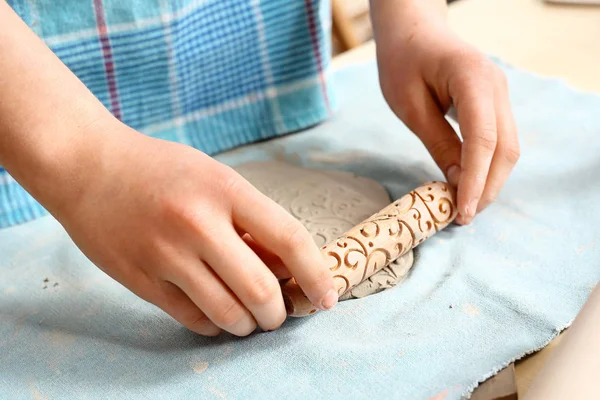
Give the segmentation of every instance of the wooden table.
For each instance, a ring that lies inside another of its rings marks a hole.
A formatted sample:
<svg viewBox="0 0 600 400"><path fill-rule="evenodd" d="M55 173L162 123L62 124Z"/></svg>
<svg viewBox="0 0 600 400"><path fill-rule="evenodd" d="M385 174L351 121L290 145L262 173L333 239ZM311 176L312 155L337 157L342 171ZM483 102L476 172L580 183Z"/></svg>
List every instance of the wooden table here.
<svg viewBox="0 0 600 400"><path fill-rule="evenodd" d="M600 92L600 6L587 6L561 5L546 3L542 0L461 0L449 6L448 21L451 27L466 41L472 44L487 54L494 55L515 66L545 76L560 77L575 87L587 91ZM559 344L563 335L554 340L543 350L516 363L516 374L519 394L523 395L550 355ZM332 64L334 69L375 59L375 47L372 41L360 47L336 57Z"/></svg>
<svg viewBox="0 0 600 400"><path fill-rule="evenodd" d="M488 54L496 55L515 66L543 75L564 78L573 86L588 91L600 92L600 6L586 6L562 5L547 3L541 0L462 0L450 5L448 16L450 26L464 39Z"/></svg>

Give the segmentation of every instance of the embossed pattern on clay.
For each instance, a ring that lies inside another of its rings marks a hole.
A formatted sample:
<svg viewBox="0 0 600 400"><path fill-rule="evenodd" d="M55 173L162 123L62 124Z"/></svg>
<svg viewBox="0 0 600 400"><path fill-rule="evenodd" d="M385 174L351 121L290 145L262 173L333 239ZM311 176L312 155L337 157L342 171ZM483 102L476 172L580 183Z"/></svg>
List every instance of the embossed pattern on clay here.
<svg viewBox="0 0 600 400"><path fill-rule="evenodd" d="M414 190L351 229L337 239L322 247L321 252L329 264L329 268L334 274L334 280L340 296L416 246L452 222L456 216L455 197L454 190L444 182L432 182ZM281 286L289 316L307 316L317 311L300 289L293 277Z"/></svg>
<svg viewBox="0 0 600 400"><path fill-rule="evenodd" d="M391 199L384 187L376 181L343 171L302 168L281 162L254 162L235 167L236 171L262 192L282 206L303 224L313 236L318 246L322 247L384 207L390 204ZM339 300L364 297L395 286L406 278L414 261L412 249L405 255L392 262L369 278L345 293Z"/></svg>
<svg viewBox="0 0 600 400"><path fill-rule="evenodd" d="M328 171L296 167L282 162L257 162L240 165L234 169L260 191L283 207L306 227L319 247L323 246L338 237L358 223L390 203L390 198L386 190L378 183L370 179L357 177L350 173L339 171Z"/></svg>
<svg viewBox="0 0 600 400"><path fill-rule="evenodd" d="M340 171L324 171L300 168L282 163L267 162L245 164L235 169L262 192L281 205L305 225L318 245L322 246L322 253L334 275L341 300L372 294L393 286L405 278L413 263L412 249L453 220L456 214L454 207L454 193L445 183L433 182L417 189L389 205L389 196L382 186L371 180ZM292 316L303 316L317 312L292 278L282 286L288 312ZM381 210L374 215L373 210Z"/></svg>
<svg viewBox="0 0 600 400"><path fill-rule="evenodd" d="M359 298L378 293L386 289L389 289L403 282L407 277L414 262L413 250L412 249L404 255L393 261L382 269L344 293L339 299L342 301L354 298Z"/></svg>

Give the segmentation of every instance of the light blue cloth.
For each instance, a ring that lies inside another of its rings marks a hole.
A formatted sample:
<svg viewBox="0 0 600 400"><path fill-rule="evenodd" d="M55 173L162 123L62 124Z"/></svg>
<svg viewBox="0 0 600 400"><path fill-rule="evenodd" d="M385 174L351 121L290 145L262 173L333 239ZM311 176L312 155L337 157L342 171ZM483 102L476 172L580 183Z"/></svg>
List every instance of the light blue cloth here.
<svg viewBox="0 0 600 400"><path fill-rule="evenodd" d="M410 277L400 286L372 297L344 302L333 311L287 321L280 330L240 339L229 336L202 338L189 333L156 308L140 300L91 265L72 244L57 223L48 217L0 232L0 397L14 399L118 398L313 399L425 399L440 394L439 398L456 399L505 364L541 347L571 322L600 277L600 219L598 215L600 148L600 95L576 92L560 82L538 78L505 66L512 89L512 100L522 139L522 159L497 203L479 217L472 227L449 227L418 248L418 257ZM344 71L337 76L342 111L332 120L310 131L247 147L218 157L229 163L285 157L305 165L345 169L380 180L397 198L427 180L442 178L422 146L391 113L379 93L375 66L371 64Z"/></svg>

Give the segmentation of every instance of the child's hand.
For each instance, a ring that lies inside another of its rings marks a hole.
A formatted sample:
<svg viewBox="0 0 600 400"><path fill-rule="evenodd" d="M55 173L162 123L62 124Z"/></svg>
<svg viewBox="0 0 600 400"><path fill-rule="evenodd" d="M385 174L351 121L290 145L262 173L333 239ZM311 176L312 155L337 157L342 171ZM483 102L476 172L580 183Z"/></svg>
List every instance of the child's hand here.
<svg viewBox="0 0 600 400"><path fill-rule="evenodd" d="M510 105L506 80L500 69L481 53L458 38L435 12L427 10L426 1L417 6L401 6L410 2L379 1L375 5L374 21L376 25L377 49L381 84L384 95L393 111L422 141L451 184L458 186L458 223L470 223L477 212L482 210L495 200L519 157L519 146L517 132ZM462 143L444 117L452 104L456 109L463 139Z"/></svg>
<svg viewBox="0 0 600 400"><path fill-rule="evenodd" d="M337 300L332 278L317 247L306 229L282 208L262 194L234 171L200 152L186 146L149 138L118 123L115 143L99 150L104 156L101 169L89 176L89 184L78 198L78 203L62 206L57 215L77 245L100 268L142 298L160 307L191 330L206 335L215 335L222 329L237 335L246 335L255 330L257 324L266 331L276 329L283 323L286 313L277 277L293 275L315 305L320 308L333 306Z"/></svg>
<svg viewBox="0 0 600 400"><path fill-rule="evenodd" d="M97 265L136 294L160 307L191 330L207 335L215 335L222 329L237 335L248 335L259 325L266 330L276 329L284 322L286 312L277 277L294 276L309 298L319 308L331 308L337 301L332 276L311 236L300 223L229 168L198 151L186 146L150 138L131 130L115 119L16 15L5 2L0 1L0 100L0 164L62 223L81 250Z"/></svg>

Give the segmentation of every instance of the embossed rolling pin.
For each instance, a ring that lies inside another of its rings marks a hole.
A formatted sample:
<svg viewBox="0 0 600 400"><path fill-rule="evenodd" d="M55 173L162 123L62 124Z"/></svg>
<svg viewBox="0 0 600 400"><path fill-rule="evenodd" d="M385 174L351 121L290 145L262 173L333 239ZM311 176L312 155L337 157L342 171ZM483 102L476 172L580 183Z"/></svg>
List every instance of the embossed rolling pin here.
<svg viewBox="0 0 600 400"><path fill-rule="evenodd" d="M443 182L430 182L414 190L354 227L341 236L321 248L321 252L334 276L334 282L340 296L418 245L452 222L457 214L454 188ZM288 315L295 317L301 317L313 314L317 311L293 278L282 283L282 291Z"/></svg>

